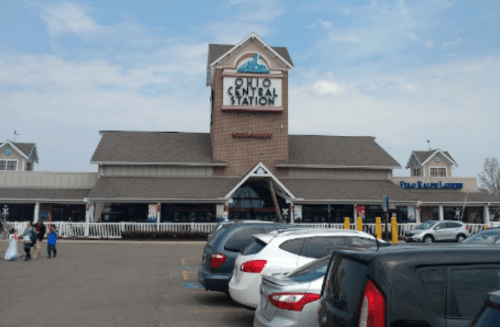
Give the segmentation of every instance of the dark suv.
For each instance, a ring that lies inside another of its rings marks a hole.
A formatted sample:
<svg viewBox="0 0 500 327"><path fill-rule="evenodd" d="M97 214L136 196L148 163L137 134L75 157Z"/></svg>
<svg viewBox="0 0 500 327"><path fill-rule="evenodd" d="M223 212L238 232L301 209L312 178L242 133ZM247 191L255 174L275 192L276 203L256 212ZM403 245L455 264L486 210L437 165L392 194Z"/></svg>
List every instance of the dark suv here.
<svg viewBox="0 0 500 327"><path fill-rule="evenodd" d="M295 225L275 223L269 223L263 222L261 223L237 223L227 224L221 227L212 237L207 243L203 252L201 266L198 271L198 279L201 285L207 290L219 291L228 293L228 284L233 274L235 259L242 250L255 240L252 235L266 233L283 229L294 228L299 228Z"/></svg>
<svg viewBox="0 0 500 327"><path fill-rule="evenodd" d="M500 326L500 291L496 291L489 294L484 301L484 305L480 311L476 315L469 327L496 327Z"/></svg>
<svg viewBox="0 0 500 327"><path fill-rule="evenodd" d="M332 258L323 285L321 299L318 312L318 326L357 327L362 326L385 327L466 327L483 304L483 299L489 292L500 289L500 249L493 247L483 247L460 245L442 247L401 245L376 249L360 250L340 250Z"/></svg>

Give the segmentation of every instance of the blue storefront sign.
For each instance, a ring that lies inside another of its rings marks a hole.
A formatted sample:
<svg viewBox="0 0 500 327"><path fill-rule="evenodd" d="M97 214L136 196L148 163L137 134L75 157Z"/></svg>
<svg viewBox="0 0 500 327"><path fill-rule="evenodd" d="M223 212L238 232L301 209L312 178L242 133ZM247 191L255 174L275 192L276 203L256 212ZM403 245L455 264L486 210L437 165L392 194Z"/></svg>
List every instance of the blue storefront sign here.
<svg viewBox="0 0 500 327"><path fill-rule="evenodd" d="M420 181L409 183L402 181L400 182L400 187L404 189L462 189L463 187L463 183L444 183L440 181L436 183L428 183Z"/></svg>

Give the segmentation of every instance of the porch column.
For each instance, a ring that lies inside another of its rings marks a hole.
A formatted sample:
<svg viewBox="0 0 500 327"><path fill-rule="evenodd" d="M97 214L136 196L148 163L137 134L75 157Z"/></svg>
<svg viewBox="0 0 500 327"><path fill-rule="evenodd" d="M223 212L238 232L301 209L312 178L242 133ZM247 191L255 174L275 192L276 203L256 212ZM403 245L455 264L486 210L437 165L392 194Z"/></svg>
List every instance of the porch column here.
<svg viewBox="0 0 500 327"><path fill-rule="evenodd" d="M444 212L443 205L439 205L439 220L444 220Z"/></svg>
<svg viewBox="0 0 500 327"><path fill-rule="evenodd" d="M157 218L156 216L157 224L157 231L159 231L161 216L161 204L159 201L157 204Z"/></svg>
<svg viewBox="0 0 500 327"><path fill-rule="evenodd" d="M291 201L290 206L290 224L293 224L294 222L294 213L295 215L294 209L294 205Z"/></svg>
<svg viewBox="0 0 500 327"><path fill-rule="evenodd" d="M355 230L358 230L358 226L357 221L358 221L357 217L358 217L356 209L357 204L354 204L353 206L354 210L354 214L353 217L355 226ZM344 219L344 217L341 218Z"/></svg>
<svg viewBox="0 0 500 327"><path fill-rule="evenodd" d="M483 223L489 227L490 227L490 223L489 206L487 205L486 204L483 208Z"/></svg>
<svg viewBox="0 0 500 327"><path fill-rule="evenodd" d="M34 210L34 213L33 222L36 223L38 222L40 214L40 203L38 202L36 202Z"/></svg>

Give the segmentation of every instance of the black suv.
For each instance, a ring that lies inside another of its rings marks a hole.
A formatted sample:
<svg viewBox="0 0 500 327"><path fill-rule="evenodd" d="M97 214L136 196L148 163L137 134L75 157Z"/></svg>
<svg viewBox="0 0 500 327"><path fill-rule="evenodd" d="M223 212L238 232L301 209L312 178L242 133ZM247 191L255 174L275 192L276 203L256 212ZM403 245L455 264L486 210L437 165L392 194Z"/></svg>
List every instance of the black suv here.
<svg viewBox="0 0 500 327"><path fill-rule="evenodd" d="M323 284L322 295L318 311L318 326L355 327L363 326L382 327L466 327L481 307L485 296L490 292L500 289L500 249L493 247L484 247L460 245L442 247L401 245L376 249L360 250L340 250L332 258Z"/></svg>
<svg viewBox="0 0 500 327"><path fill-rule="evenodd" d="M221 291L228 294L228 284L233 274L235 259L242 250L255 240L251 235L260 234L291 228L299 228L298 226L290 224L274 223L269 223L263 222L261 223L233 223L224 225L210 238L205 247L203 253L201 266L198 270L198 279L201 285L207 290Z"/></svg>

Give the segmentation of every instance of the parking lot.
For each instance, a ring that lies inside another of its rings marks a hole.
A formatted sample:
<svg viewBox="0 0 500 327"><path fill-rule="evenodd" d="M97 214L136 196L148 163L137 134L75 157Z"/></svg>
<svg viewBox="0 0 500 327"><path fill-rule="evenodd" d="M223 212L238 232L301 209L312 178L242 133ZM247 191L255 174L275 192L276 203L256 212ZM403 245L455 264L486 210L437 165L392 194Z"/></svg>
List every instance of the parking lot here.
<svg viewBox="0 0 500 327"><path fill-rule="evenodd" d="M205 291L197 282L196 268L200 263L204 242L169 243L165 242L83 241L63 241L58 242L58 254L56 259L47 259L44 241L42 249L42 257L26 262L21 258L13 262L2 260L9 243L0 240L0 326L124 326L233 326L252 326L253 311L236 306L225 294ZM19 244L20 255L25 254Z"/></svg>

